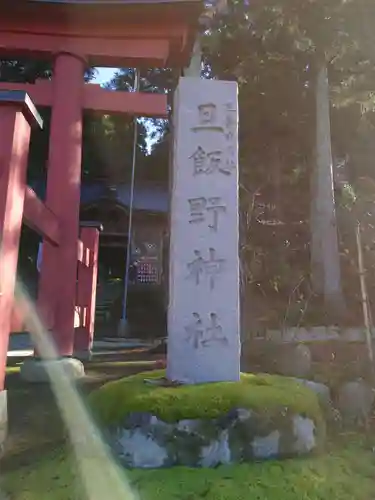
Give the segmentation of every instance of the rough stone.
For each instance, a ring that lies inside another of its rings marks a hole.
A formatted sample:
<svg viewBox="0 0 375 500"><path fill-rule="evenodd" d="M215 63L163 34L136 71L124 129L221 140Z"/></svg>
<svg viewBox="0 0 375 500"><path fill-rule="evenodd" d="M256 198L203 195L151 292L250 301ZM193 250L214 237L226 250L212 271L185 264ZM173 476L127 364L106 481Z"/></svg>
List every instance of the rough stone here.
<svg viewBox="0 0 375 500"><path fill-rule="evenodd" d="M322 383L304 379L296 378L295 380L300 383L312 390L315 394L316 393L321 403L325 406L330 406L332 402L331 399L330 390L328 386Z"/></svg>
<svg viewBox="0 0 375 500"><path fill-rule="evenodd" d="M119 439L119 443L122 447L123 453L120 458L124 460L126 464L136 468L159 468L163 466L167 460L168 456L166 449L161 445L157 443L155 439L150 436L144 434L141 429L129 430L124 429Z"/></svg>
<svg viewBox="0 0 375 500"><path fill-rule="evenodd" d="M283 332L280 330L272 330L270 329L266 331L265 337L266 341L275 342L273 343L278 343L282 342L283 336Z"/></svg>
<svg viewBox="0 0 375 500"><path fill-rule="evenodd" d="M315 430L315 424L311 419L303 417L299 415L295 415L293 418L293 431L296 441L294 445L294 449L296 453L301 454L305 454L310 452L314 449L316 445Z"/></svg>
<svg viewBox="0 0 375 500"><path fill-rule="evenodd" d="M7 391L3 390L1 391L0 392L0 456L1 456L7 435L8 425L7 399Z"/></svg>
<svg viewBox="0 0 375 500"><path fill-rule="evenodd" d="M231 461L231 453L228 440L228 431L223 431L217 440L213 440L209 445L203 447L201 453L201 460L200 465L203 467L215 467L221 464L229 464Z"/></svg>
<svg viewBox="0 0 375 500"><path fill-rule="evenodd" d="M135 428L121 428L108 431L113 449L125 466L139 468L155 468L171 466L215 467L219 465L258 459L278 458L292 454L299 455L308 454L316 447L315 424L312 420L303 416L283 412L278 419L271 419L242 408L229 411L225 429L223 418L209 419L188 419L169 424L154 416L143 421L143 424ZM127 420L128 422L141 421L137 418Z"/></svg>
<svg viewBox="0 0 375 500"><path fill-rule="evenodd" d="M153 415L148 412L133 412L126 418L124 423L124 427L130 429L134 429L139 427L143 427L151 424L153 417Z"/></svg>
<svg viewBox="0 0 375 500"><path fill-rule="evenodd" d="M372 410L375 398L374 389L366 382L362 380L345 382L339 389L336 403L344 422L351 423L363 423L369 418Z"/></svg>
<svg viewBox="0 0 375 500"><path fill-rule="evenodd" d="M277 457L279 453L279 449L280 433L277 429L265 437L256 437L253 441L252 445L254 457L258 459L265 459Z"/></svg>
<svg viewBox="0 0 375 500"><path fill-rule="evenodd" d="M24 361L24 362L21 366L20 375L21 379L27 382L34 383L50 382L49 370L59 370L65 374L69 379L74 380L81 379L85 374L83 362L73 358L62 358L54 360L43 360L32 358Z"/></svg>
<svg viewBox="0 0 375 500"><path fill-rule="evenodd" d="M344 341L351 342L358 342L364 339L365 338L362 332L359 328L347 328L342 331L341 337Z"/></svg>
<svg viewBox="0 0 375 500"><path fill-rule="evenodd" d="M295 327L291 327L284 330L283 329L282 336L282 341L285 342L297 342L298 340L298 335L299 329Z"/></svg>
<svg viewBox="0 0 375 500"><path fill-rule="evenodd" d="M249 420L251 417L253 412L251 410L242 408L240 408L236 410L236 415L239 422L243 422Z"/></svg>
<svg viewBox="0 0 375 500"><path fill-rule="evenodd" d="M320 341L324 340L328 338L328 332L326 327L324 326L320 326L322 327L312 327L310 330L310 337L309 341Z"/></svg>
<svg viewBox="0 0 375 500"><path fill-rule="evenodd" d="M278 371L282 374L287 376L291 376L301 378L308 376L311 371L311 352L308 346L304 344L297 344L299 345L289 347L281 352L278 363Z"/></svg>
<svg viewBox="0 0 375 500"><path fill-rule="evenodd" d="M311 336L311 331L307 330L306 328L300 327L301 328L296 328L295 339L299 342L308 342Z"/></svg>
<svg viewBox="0 0 375 500"><path fill-rule="evenodd" d="M173 161L170 245L170 301L168 311L168 336L167 375L169 379L191 384L224 381L238 381L240 377L240 307L239 286L240 282L238 244L239 239L238 154L238 91L236 82L218 81L187 77L180 80L175 96L173 127L175 139Z"/></svg>
<svg viewBox="0 0 375 500"><path fill-rule="evenodd" d="M178 422L176 426L176 429L182 432L191 433L195 433L198 431L199 425L200 424L199 420L191 419L186 419Z"/></svg>
<svg viewBox="0 0 375 500"><path fill-rule="evenodd" d="M341 329L337 326L330 326L326 328L326 331L327 339L334 340L339 339L340 337L340 333ZM324 339L324 337L321 338Z"/></svg>

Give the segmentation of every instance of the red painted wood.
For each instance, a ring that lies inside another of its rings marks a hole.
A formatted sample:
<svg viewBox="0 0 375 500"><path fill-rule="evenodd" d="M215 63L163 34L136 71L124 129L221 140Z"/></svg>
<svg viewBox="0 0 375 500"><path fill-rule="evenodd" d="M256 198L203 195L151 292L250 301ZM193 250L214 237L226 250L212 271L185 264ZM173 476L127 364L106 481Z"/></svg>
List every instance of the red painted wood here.
<svg viewBox="0 0 375 500"><path fill-rule="evenodd" d="M168 117L168 111L167 96L164 94L157 94L133 92L113 91L106 90L97 85L89 84L84 87L84 108L88 110L96 111L110 114L123 113L135 116L146 117L157 117L164 118Z"/></svg>
<svg viewBox="0 0 375 500"><path fill-rule="evenodd" d="M22 33L17 33L9 31L0 31L0 49L2 53L8 53L13 55L22 54L27 48L34 56L43 57L62 52L74 53L88 59L90 65L97 66L129 67L133 66L146 67L165 67L170 51L170 43L168 38L160 39L116 39L96 37L82 37L76 36L70 37L50 35Z"/></svg>
<svg viewBox="0 0 375 500"><path fill-rule="evenodd" d="M79 328L76 329L75 338L75 352L80 353L89 353L92 347L94 335L96 296L98 265L99 237L99 231L95 228L82 228L81 233L81 241L90 251L90 263L88 267L79 263L78 272L77 305L80 309L81 313L81 322Z"/></svg>
<svg viewBox="0 0 375 500"><path fill-rule="evenodd" d="M41 201L33 190L27 185L25 193L23 220L28 226L46 239L52 244L57 245L60 243L60 228L59 221L55 214Z"/></svg>
<svg viewBox="0 0 375 500"><path fill-rule="evenodd" d="M170 45L166 67L183 67L187 65L195 38L195 33L198 19L204 8L204 2L198 0L194 1L157 4L97 5L71 5L55 3L51 4L32 2L24 2L21 9L16 1L0 11L0 32L27 35L37 35L55 37L67 37L73 40L80 39L94 40L96 38L119 45L108 59L98 48L89 52L98 52L100 60L93 59L89 62L102 66L118 66L110 59L118 55L128 60L128 64L123 63L117 65L127 67L139 65L131 62L133 54L129 58L125 42L134 47L139 43L138 51L147 40L161 40L168 41ZM10 49L14 52L10 54L8 44L3 45L2 53L14 56L29 51L31 56L45 53L45 46L32 50L33 42L30 38L30 48L27 44L21 47L17 44ZM142 66L142 59L152 60L151 66L161 66L159 55L157 65L155 58L151 57L154 52L143 51L142 57L137 58ZM53 45L52 55L62 50L61 46ZM66 50L73 51L76 47L69 46ZM124 48L124 56L120 52L120 46Z"/></svg>
<svg viewBox="0 0 375 500"><path fill-rule="evenodd" d="M138 6L132 20L128 14L117 12L108 17L108 7L102 8L100 14L90 15L87 11L78 16L76 11L74 16L70 18L68 23L66 18L56 13L49 13L44 5L42 15L31 15L18 8L13 12L1 12L0 30L10 32L72 37L103 38L130 39L150 39L159 38L178 39L187 27L194 31L199 16L203 9L203 3L199 0L198 9L190 16L183 15L172 18L167 15L165 9L161 12L160 5L156 7L155 15L148 17L144 16L144 5Z"/></svg>
<svg viewBox="0 0 375 500"><path fill-rule="evenodd" d="M92 259L91 251L89 247L85 246L84 242L82 240L78 240L77 251L77 261L81 264L86 267L89 267Z"/></svg>
<svg viewBox="0 0 375 500"><path fill-rule="evenodd" d="M59 356L69 356L73 354L74 340L74 315L76 291L77 265L77 243L79 231L79 216L82 148L82 108L85 61L69 54L60 54L56 59L54 70L54 98L51 123L46 204L58 217L60 224L61 243L59 247L54 247L47 240L44 245L39 288L38 304L43 318L54 339Z"/></svg>
<svg viewBox="0 0 375 500"><path fill-rule="evenodd" d="M13 331L15 333L24 331L25 327L24 318L25 317L22 310L19 308L17 304L14 304L12 310L11 314L10 331L10 335Z"/></svg>
<svg viewBox="0 0 375 500"><path fill-rule="evenodd" d="M55 229L54 224L58 224L57 220L54 215L51 226L47 226L47 230L42 229L46 226L46 222L42 217L41 221L29 226L36 230L39 234L44 235L52 242L58 243L60 240L60 236L59 225ZM21 332L25 330L25 315L17 303L14 303L12 308L10 329L10 333L15 332ZM78 240L77 260L81 266L88 268L90 267L93 257L93 252L85 245L83 241ZM76 327L80 326L78 319L85 318L86 311L81 309L76 306L74 325ZM28 198L30 191L36 198L36 194L27 186L25 191L24 210L24 217L23 221L25 222L25 214L29 211L27 207L29 198ZM47 223L50 212L43 204L43 208L47 217ZM42 203L39 199L37 203Z"/></svg>
<svg viewBox="0 0 375 500"><path fill-rule="evenodd" d="M35 84L13 83L4 82L0 82L0 90L16 90L23 91L27 92L36 106L48 107L52 105L53 95L53 86L51 81L45 80L37 80Z"/></svg>
<svg viewBox="0 0 375 500"><path fill-rule="evenodd" d="M168 117L167 96L163 94L156 94L132 92L117 92L106 90L95 84L85 84L83 91L83 105L84 109L92 111L111 114L124 113L135 116L146 117ZM39 80L34 84L28 84L8 83L0 82L0 90L22 90L28 92L36 106L52 106L53 102L53 85L51 81Z"/></svg>
<svg viewBox="0 0 375 500"><path fill-rule="evenodd" d="M2 105L0 109L0 390L4 389L5 371L10 328L17 268L19 243L23 212L27 162L30 133L30 125L21 110L20 105Z"/></svg>
<svg viewBox="0 0 375 500"><path fill-rule="evenodd" d="M156 24L163 24L167 22L173 25L180 20L192 22L196 21L197 15L203 11L204 7L202 0L144 1L102 1L96 2L88 0L45 1L35 2L28 0L20 0L16 1L4 1L5 13L9 14L13 13L22 20L29 19L39 19L44 16L52 21L65 21L66 26L79 27L81 23L86 26L93 22L92 29L100 20L106 28L112 24L118 25L122 22L138 23L142 17L146 23L152 21Z"/></svg>

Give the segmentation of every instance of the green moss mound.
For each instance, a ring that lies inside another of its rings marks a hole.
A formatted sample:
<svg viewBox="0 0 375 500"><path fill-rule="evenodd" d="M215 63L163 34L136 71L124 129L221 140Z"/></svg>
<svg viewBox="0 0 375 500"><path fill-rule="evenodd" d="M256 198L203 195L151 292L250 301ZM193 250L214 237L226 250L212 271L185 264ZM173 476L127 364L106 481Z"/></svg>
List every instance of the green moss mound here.
<svg viewBox="0 0 375 500"><path fill-rule="evenodd" d="M138 374L108 383L90 395L89 401L102 426L113 426L120 425L124 418L134 412L148 412L167 422L174 422L184 419L212 419L220 416L235 408L244 408L253 410L262 414L271 416L288 411L312 418L319 426L323 421L317 396L314 392L290 378L273 375L261 374L241 374L241 382L227 382L169 387L162 387L145 383L145 379L155 379L165 376L165 372L160 370Z"/></svg>

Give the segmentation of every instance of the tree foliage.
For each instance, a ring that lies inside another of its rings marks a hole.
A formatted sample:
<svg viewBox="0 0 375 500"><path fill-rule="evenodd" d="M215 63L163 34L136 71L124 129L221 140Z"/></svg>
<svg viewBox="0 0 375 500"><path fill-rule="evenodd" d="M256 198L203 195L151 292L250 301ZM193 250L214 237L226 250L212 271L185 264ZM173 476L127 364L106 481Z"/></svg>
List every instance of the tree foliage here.
<svg viewBox="0 0 375 500"><path fill-rule="evenodd" d="M370 159L369 148L362 143L366 140L370 143L374 117L373 104L374 55L364 25L363 13L355 2L337 0L323 1L273 0L245 2L238 0L229 0L227 15L217 16L211 28L204 33L205 72L212 77L238 81L239 89L240 129L241 231L243 271L252 323L259 327L284 324L310 324L323 321L319 298L313 295L310 284L309 232L310 178L314 166L315 116L314 93L316 70L322 60L328 64L332 107L332 142L335 166L346 164L348 175L345 182L336 184L338 201L342 201L349 188L356 192L358 173ZM340 230L345 287L354 315L345 321L360 322L355 257L352 241L354 229L347 212L340 211ZM368 6L365 21L375 14ZM358 168L359 155L366 157Z"/></svg>
<svg viewBox="0 0 375 500"><path fill-rule="evenodd" d="M366 263L370 278L375 278L374 221L375 174L373 170L375 118L375 37L370 29L375 19L375 9L369 0L228 0L227 11L214 17L203 33L204 75L209 78L236 80L239 86L240 128L241 246L245 303L244 312L250 311L250 325L256 327L323 323L331 321L310 287L310 179L315 160L315 72L323 60L327 65L330 84L332 148L336 179L335 183L344 289L351 314L345 321L355 324L361 323L354 227L359 219L363 228ZM101 178L110 183L129 179L134 129L131 117L107 116L99 117L86 114L84 120L84 143L83 172L86 180ZM139 180L167 181L170 146L169 123L165 120L138 120L137 151L137 175ZM4 81L33 81L37 78L50 78L52 69L40 62L4 61L0 65L0 79ZM140 86L142 91L167 93L170 106L179 74L169 69L148 69L141 72ZM33 138L31 149L31 174L43 175L48 155L48 133L44 132ZM132 91L134 83L133 69L120 69L108 86L114 91ZM370 286L371 299L375 300L375 288ZM45 117L48 131L49 116L47 111Z"/></svg>

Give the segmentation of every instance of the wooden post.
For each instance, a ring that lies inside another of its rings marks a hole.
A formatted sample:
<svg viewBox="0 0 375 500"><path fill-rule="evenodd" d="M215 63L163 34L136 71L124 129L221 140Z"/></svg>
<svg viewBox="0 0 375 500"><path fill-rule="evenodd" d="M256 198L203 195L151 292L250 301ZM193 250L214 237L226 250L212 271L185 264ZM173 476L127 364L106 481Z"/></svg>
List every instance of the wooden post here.
<svg viewBox="0 0 375 500"><path fill-rule="evenodd" d="M42 125L42 121L29 97L25 92L9 91L0 91L0 451L5 440L7 431L7 397L4 388L9 337L12 314L20 238L25 192L27 163L29 147L31 125L37 124Z"/></svg>
<svg viewBox="0 0 375 500"><path fill-rule="evenodd" d="M80 188L81 180L82 128L82 108L85 62L72 54L63 53L58 55L55 62L53 82L53 104L50 137L46 206L59 218L61 241L59 247L44 239L38 301L39 308L47 328L51 331L59 356L72 356L74 346L74 321L77 273L77 244L79 229Z"/></svg>
<svg viewBox="0 0 375 500"><path fill-rule="evenodd" d="M326 308L340 317L344 311L344 300L342 289L340 259L337 229L337 222L334 187L334 172L332 158L329 89L327 66L324 60L319 62L316 85L316 162L312 178L311 211L311 258L312 280L314 292L324 295Z"/></svg>
<svg viewBox="0 0 375 500"><path fill-rule="evenodd" d="M81 359L85 359L90 358L94 335L95 316L96 304L96 296L98 265L99 237L99 233L102 229L101 224L95 223L83 223L81 233L81 241L83 245L89 252L88 265L82 262L78 262L77 306L80 312L80 323L79 327L75 329L75 346L74 348L75 356Z"/></svg>
<svg viewBox="0 0 375 500"><path fill-rule="evenodd" d="M373 363L374 359L373 352L372 337L369 305L365 278L366 272L364 265L362 248L361 229L359 221L356 226L356 239L358 259L358 269L360 281L361 294L363 315L364 319L365 329L365 336L369 361L372 372L373 370Z"/></svg>

